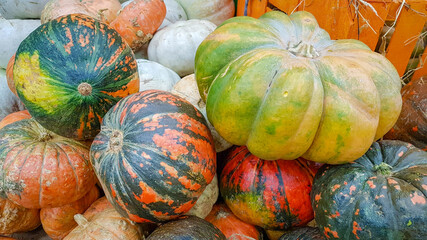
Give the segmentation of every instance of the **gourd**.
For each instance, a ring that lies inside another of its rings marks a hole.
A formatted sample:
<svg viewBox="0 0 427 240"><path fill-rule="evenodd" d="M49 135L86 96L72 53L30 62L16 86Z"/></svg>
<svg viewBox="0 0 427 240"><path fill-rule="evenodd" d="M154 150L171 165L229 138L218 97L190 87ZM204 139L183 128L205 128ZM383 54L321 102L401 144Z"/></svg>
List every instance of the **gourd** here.
<svg viewBox="0 0 427 240"><path fill-rule="evenodd" d="M36 228L40 225L40 209L27 209L21 206L16 204L8 199L0 198L0 235L9 235L13 233L30 231Z"/></svg>
<svg viewBox="0 0 427 240"><path fill-rule="evenodd" d="M43 9L45 5L49 0L36 0L38 1L30 0L2 0L0 3L0 15L7 19L35 19L40 18ZM9 37L9 35L4 35ZM5 45L0 45L3 46Z"/></svg>
<svg viewBox="0 0 427 240"><path fill-rule="evenodd" d="M350 162L362 156L369 148L372 142L382 137L395 123L401 111L400 78L394 66L383 56L372 51L361 41L351 39L331 40L329 34L318 26L317 21L311 13L303 11L295 12L289 16L279 11L269 11L257 19L245 16L228 19L202 42L197 51L195 61L195 73L202 99L206 100L206 107L208 119L223 138L234 145L246 145L251 153L265 160L285 159L289 160L301 157L313 161L334 164L340 164Z"/></svg>
<svg viewBox="0 0 427 240"><path fill-rule="evenodd" d="M0 121L0 129L1 129L7 125L8 125L17 121L24 120L22 119L27 119L31 118L31 116L27 110L23 110L19 111L11 113L5 117Z"/></svg>
<svg viewBox="0 0 427 240"><path fill-rule="evenodd" d="M172 70L156 62L151 61L144 59L137 59L139 79L140 79L140 84L139 91L150 90L154 89L166 91L171 91L173 87L181 78Z"/></svg>
<svg viewBox="0 0 427 240"><path fill-rule="evenodd" d="M314 180L311 196L311 200L315 215L315 220L324 236L329 239L338 239L342 238L351 239L423 239L427 233L426 225L427 221L427 191L426 187L427 179L427 153L406 142L394 140L385 140L374 143L367 152L353 163L334 166L325 164L317 173Z"/></svg>
<svg viewBox="0 0 427 240"><path fill-rule="evenodd" d="M204 19L212 22L217 25L219 25L224 21L231 18L235 15L235 6L233 0L213 0L209 1L199 0L176 0L183 8L187 15L188 19Z"/></svg>
<svg viewBox="0 0 427 240"><path fill-rule="evenodd" d="M204 219L211 211L214 205L218 198L219 194L218 179L217 175L215 175L211 182L207 185L205 189L195 204L185 215L197 216L198 217Z"/></svg>

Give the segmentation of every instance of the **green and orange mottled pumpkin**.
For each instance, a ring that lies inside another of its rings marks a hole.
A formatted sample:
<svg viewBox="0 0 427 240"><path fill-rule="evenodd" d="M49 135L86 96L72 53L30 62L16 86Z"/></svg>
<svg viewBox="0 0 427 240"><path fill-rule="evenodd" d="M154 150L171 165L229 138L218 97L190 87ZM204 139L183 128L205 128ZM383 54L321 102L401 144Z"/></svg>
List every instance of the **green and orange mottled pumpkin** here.
<svg viewBox="0 0 427 240"><path fill-rule="evenodd" d="M324 236L329 239L385 239L389 240L406 239L425 239L427 232L427 153L406 142L394 140L385 140L378 142L374 142L366 154L352 163L337 166L325 165L317 173L314 180L311 196L312 205L315 212L315 220Z"/></svg>
<svg viewBox="0 0 427 240"><path fill-rule="evenodd" d="M216 153L213 140L206 122L202 114L190 103L182 98L167 92L158 90L147 90L128 96L117 103L104 117L101 131L94 140L91 146L91 160L99 180L108 199L120 214L136 222L161 222L175 218L185 213L191 209L216 174Z"/></svg>
<svg viewBox="0 0 427 240"><path fill-rule="evenodd" d="M55 19L42 25L31 33L20 45L17 51L13 68L13 78L18 95L32 116L44 127L59 135L80 140L93 139L99 131L102 118L109 109L122 98L139 90L139 80L136 63L133 52L116 31L105 24L85 15L77 14L72 14Z"/></svg>
<svg viewBox="0 0 427 240"><path fill-rule="evenodd" d="M331 40L329 34L319 27L313 15L307 12L301 11L289 15L276 11L266 13L258 19L244 16L228 19L205 39L198 48L195 61L195 73L201 95L206 102L207 117L221 136L227 141L236 145L246 145L252 154L267 160L284 159L289 160L301 157L314 161L335 164L350 162L362 156L369 148L373 141L383 136L395 124L401 109L400 78L394 66L383 56L370 50L368 46L355 39Z"/></svg>
<svg viewBox="0 0 427 240"><path fill-rule="evenodd" d="M227 205L237 217L246 222L267 229L279 230L280 229L287 229L293 226L301 226L307 223L313 219L313 212L310 200L310 193L312 185L312 181L315 174L306 160L297 159L299 160L279 160L273 161L263 160L250 153L246 147L242 146L240 147L234 147L227 156L227 162L221 173L220 182L220 192Z"/></svg>

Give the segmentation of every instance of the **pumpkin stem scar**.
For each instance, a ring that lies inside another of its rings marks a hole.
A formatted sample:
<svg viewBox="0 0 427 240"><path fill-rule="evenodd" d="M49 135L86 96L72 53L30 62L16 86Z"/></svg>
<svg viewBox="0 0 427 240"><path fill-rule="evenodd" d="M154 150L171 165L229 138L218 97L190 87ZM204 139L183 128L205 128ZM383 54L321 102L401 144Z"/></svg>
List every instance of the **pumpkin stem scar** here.
<svg viewBox="0 0 427 240"><path fill-rule="evenodd" d="M122 131L114 130L110 138L109 144L109 148L111 151L116 152L120 151L123 145L123 133L121 132Z"/></svg>
<svg viewBox="0 0 427 240"><path fill-rule="evenodd" d="M39 141L44 142L51 140L53 137L52 135L46 132L43 132L40 134Z"/></svg>
<svg viewBox="0 0 427 240"><path fill-rule="evenodd" d="M390 175L392 167L386 163L382 162L381 164L377 165L374 166L374 171L377 172L378 172L383 175Z"/></svg>
<svg viewBox="0 0 427 240"><path fill-rule="evenodd" d="M78 90L78 91L81 95L86 96L90 95L92 92L92 87L89 83L84 82L80 84L79 83Z"/></svg>

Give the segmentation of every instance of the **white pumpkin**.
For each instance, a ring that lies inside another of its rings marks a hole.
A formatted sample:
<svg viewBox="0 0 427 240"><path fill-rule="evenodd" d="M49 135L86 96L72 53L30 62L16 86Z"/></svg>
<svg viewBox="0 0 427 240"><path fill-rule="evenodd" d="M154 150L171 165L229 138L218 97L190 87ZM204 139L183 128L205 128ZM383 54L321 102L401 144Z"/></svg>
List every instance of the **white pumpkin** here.
<svg viewBox="0 0 427 240"><path fill-rule="evenodd" d="M175 71L178 75L183 76L194 73L194 62L196 51L201 42L216 28L216 25L206 20L191 19L186 21L178 21L156 32L149 44L148 49L148 59L159 63Z"/></svg>
<svg viewBox="0 0 427 240"><path fill-rule="evenodd" d="M234 16L235 14L235 5L233 0L176 0L184 9L187 15L188 19L203 19L208 20L212 22L217 25L221 24L224 21Z"/></svg>
<svg viewBox="0 0 427 240"><path fill-rule="evenodd" d="M160 90L167 91L171 91L174 85L181 79L177 73L166 67L156 62L151 61L144 59L137 59L139 77L140 79L140 91L155 89Z"/></svg>
<svg viewBox="0 0 427 240"><path fill-rule="evenodd" d="M206 187L202 194L198 199L196 203L185 215L190 215L199 217L203 219L211 212L213 206L217 200L219 195L219 191L218 180L217 175L215 175L211 182Z"/></svg>
<svg viewBox="0 0 427 240"><path fill-rule="evenodd" d="M40 18L42 10L46 4L49 0L0 0L0 15L7 19L35 19ZM7 36L6 34L2 36Z"/></svg>
<svg viewBox="0 0 427 240"><path fill-rule="evenodd" d="M0 121L5 117L11 113L18 111L25 110L25 108L23 104L18 97L17 97L12 93L7 84L6 76L6 72L5 69L0 69Z"/></svg>
<svg viewBox="0 0 427 240"><path fill-rule="evenodd" d="M8 20L0 17L0 31L2 35L0 39L0 68L6 68L10 58L14 55L20 44L27 36L39 26L41 25L40 20L28 20L14 19Z"/></svg>
<svg viewBox="0 0 427 240"><path fill-rule="evenodd" d="M206 104L202 99L199 92L196 79L194 73L183 78L175 84L171 92L172 93L177 95L185 99L195 106L204 116L207 122L214 140L216 151L219 152L223 151L231 147L232 144L223 139L208 120L206 110Z"/></svg>

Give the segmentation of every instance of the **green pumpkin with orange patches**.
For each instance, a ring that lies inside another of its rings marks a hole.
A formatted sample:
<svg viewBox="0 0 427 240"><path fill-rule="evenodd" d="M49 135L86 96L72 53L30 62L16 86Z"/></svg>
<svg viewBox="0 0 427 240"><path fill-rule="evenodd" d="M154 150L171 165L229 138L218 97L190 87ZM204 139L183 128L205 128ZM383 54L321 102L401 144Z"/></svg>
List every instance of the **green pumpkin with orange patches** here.
<svg viewBox="0 0 427 240"><path fill-rule="evenodd" d="M181 98L164 91L152 90L133 94L119 101L105 116L103 120L102 129L93 141L90 152L92 164L104 191L109 200L120 214L136 222L163 222L177 217L184 214L192 208L206 187L212 180L216 172L216 153L213 140L206 121L203 116L192 104Z"/></svg>
<svg viewBox="0 0 427 240"><path fill-rule="evenodd" d="M59 135L80 140L93 139L99 131L102 118L109 109L122 98L139 90L139 80L136 62L132 51L116 31L105 24L85 15L76 14L59 17L44 24L32 32L20 45L16 53L13 75L18 96L23 102L32 116L44 127Z"/></svg>
<svg viewBox="0 0 427 240"><path fill-rule="evenodd" d="M310 194L312 182L316 170L306 161L301 159L295 160L279 160L273 161L263 160L251 154L246 147L234 147L229 153L226 158L227 163L221 173L220 182L220 192L227 205L236 216L245 222L267 229L276 230L288 229L293 226L302 226L313 219L313 211L310 202Z"/></svg>
<svg viewBox="0 0 427 240"><path fill-rule="evenodd" d="M427 232L427 153L406 142L392 140L385 140L373 143L366 154L352 163L337 166L325 165L319 170L314 179L311 200L315 215L316 223L325 237L331 239L425 239Z"/></svg>

